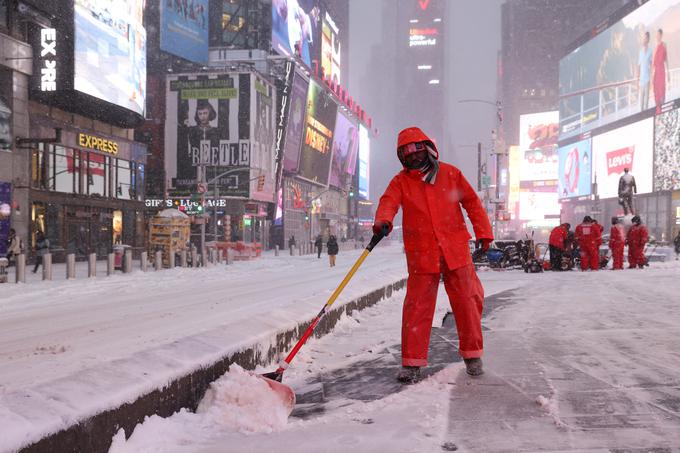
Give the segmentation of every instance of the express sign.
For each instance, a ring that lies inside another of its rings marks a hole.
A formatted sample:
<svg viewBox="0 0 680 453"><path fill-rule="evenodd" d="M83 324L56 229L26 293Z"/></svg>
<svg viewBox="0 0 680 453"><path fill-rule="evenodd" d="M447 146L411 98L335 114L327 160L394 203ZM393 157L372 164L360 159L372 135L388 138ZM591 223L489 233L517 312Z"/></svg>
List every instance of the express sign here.
<svg viewBox="0 0 680 453"><path fill-rule="evenodd" d="M40 91L56 91L57 70L56 29L52 28L43 28L40 32L41 49L40 56L41 60L40 77Z"/></svg>

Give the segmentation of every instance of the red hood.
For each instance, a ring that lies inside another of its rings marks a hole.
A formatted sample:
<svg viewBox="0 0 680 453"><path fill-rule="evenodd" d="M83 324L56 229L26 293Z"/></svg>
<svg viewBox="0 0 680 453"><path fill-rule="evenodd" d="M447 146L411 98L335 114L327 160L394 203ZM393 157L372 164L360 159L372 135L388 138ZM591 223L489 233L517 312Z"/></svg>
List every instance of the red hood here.
<svg viewBox="0 0 680 453"><path fill-rule="evenodd" d="M397 148L411 143L422 142L428 142L435 152L435 158L438 159L438 151L434 143L420 128L416 127L410 127L401 131L398 135L398 139Z"/></svg>

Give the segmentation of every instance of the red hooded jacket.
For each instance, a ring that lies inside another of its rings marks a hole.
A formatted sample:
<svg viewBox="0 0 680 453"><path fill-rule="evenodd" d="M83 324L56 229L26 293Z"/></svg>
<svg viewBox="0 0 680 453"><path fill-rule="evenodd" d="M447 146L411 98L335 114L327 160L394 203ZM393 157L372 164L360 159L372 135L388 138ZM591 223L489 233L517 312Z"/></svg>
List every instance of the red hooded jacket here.
<svg viewBox="0 0 680 453"><path fill-rule="evenodd" d="M461 206L465 209L472 223L477 239L486 239L493 240L491 225L479 198L459 169L446 163L441 163L434 184L424 182L420 171L404 169L393 178L380 200L376 213L376 222L387 221L391 223L399 208L403 208L403 236L409 273L440 273L440 247L449 270L459 268L472 262L468 241L471 237L467 229ZM420 141L432 141L417 128L410 128L400 134L399 145ZM404 132L408 132L408 137L403 139Z"/></svg>
<svg viewBox="0 0 680 453"><path fill-rule="evenodd" d="M556 247L559 249L564 250L564 245L566 240L568 236L568 232L566 227L563 224L556 227L551 231L549 239L549 245Z"/></svg>

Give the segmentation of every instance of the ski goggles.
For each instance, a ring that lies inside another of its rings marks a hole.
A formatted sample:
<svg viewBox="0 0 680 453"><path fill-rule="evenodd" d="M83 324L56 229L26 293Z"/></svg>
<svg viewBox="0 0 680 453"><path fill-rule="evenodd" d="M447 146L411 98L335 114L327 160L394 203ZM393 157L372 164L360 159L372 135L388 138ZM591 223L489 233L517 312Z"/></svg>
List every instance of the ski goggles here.
<svg viewBox="0 0 680 453"><path fill-rule="evenodd" d="M412 154L417 152L426 150L426 146L424 142L415 142L411 143L398 147L397 150L398 156L402 159Z"/></svg>

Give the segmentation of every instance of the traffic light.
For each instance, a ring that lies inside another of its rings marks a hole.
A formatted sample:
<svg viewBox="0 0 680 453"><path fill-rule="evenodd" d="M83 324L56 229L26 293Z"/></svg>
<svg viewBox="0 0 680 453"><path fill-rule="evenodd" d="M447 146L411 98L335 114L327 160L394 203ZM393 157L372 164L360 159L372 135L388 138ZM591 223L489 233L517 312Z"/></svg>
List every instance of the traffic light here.
<svg viewBox="0 0 680 453"><path fill-rule="evenodd" d="M349 198L353 198L354 196L354 187L352 186L349 187L349 193L348 191Z"/></svg>
<svg viewBox="0 0 680 453"><path fill-rule="evenodd" d="M309 210L307 209L306 208L304 212L305 220L305 221L309 221Z"/></svg>
<svg viewBox="0 0 680 453"><path fill-rule="evenodd" d="M258 177L257 186L257 191L259 192L264 190L265 180L265 175L261 175Z"/></svg>

